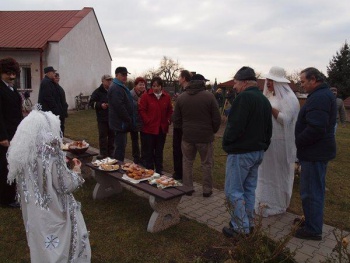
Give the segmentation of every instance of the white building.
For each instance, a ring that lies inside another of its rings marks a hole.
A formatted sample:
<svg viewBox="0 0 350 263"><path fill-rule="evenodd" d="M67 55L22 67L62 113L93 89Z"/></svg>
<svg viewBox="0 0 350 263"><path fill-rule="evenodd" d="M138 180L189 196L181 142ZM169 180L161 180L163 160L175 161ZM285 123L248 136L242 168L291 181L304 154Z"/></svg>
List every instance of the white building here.
<svg viewBox="0 0 350 263"><path fill-rule="evenodd" d="M75 97L81 93L88 95L101 84L101 77L102 75L111 73L111 57L93 8L86 7L81 10L53 11L0 11L0 58L8 57L12 57L18 61L22 70L17 80L17 86L21 89L31 89L31 99L33 103L37 103L40 82L44 75L43 69L48 66L53 66L60 74L60 85L64 88L69 108L74 108L75 102Z"/></svg>

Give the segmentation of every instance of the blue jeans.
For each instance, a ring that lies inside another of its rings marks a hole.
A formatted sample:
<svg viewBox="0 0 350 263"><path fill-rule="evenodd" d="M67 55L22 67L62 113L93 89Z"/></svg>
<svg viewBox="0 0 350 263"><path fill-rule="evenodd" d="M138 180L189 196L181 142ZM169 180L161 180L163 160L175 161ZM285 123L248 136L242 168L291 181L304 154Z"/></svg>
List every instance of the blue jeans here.
<svg viewBox="0 0 350 263"><path fill-rule="evenodd" d="M125 157L125 152L127 141L127 132L115 132L114 146L115 146L114 158L118 160L123 162Z"/></svg>
<svg viewBox="0 0 350 263"><path fill-rule="evenodd" d="M225 184L225 193L230 205L231 222L235 231L249 233L250 227L254 227L254 215L255 193L257 184L258 168L263 159L264 151L261 150L242 154L229 154L227 158Z"/></svg>
<svg viewBox="0 0 350 263"><path fill-rule="evenodd" d="M305 229L309 232L316 235L322 235L323 217L324 202L325 192L325 179L327 166L328 162L318 161L320 162L314 162L304 161L300 160L301 167L300 188L300 193L305 220Z"/></svg>

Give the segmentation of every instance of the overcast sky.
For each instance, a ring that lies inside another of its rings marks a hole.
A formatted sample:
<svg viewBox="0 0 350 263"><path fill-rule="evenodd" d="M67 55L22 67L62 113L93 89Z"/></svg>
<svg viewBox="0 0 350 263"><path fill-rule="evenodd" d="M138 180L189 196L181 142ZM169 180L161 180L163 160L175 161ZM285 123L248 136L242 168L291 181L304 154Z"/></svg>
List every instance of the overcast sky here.
<svg viewBox="0 0 350 263"><path fill-rule="evenodd" d="M163 56L167 56L177 61L186 69L200 73L213 82L217 78L218 83L228 81L241 66L251 66L259 73L266 74L272 66L281 66L291 73L309 66L316 67L326 74L326 68L332 58L345 42L350 40L350 5L348 0L290 0L248 0L244 1L232 0L110 0L14 0L10 1L1 1L1 10L80 10L85 7L93 7L112 57L112 72L118 66L126 66L133 77L140 75L150 68L157 68Z"/></svg>

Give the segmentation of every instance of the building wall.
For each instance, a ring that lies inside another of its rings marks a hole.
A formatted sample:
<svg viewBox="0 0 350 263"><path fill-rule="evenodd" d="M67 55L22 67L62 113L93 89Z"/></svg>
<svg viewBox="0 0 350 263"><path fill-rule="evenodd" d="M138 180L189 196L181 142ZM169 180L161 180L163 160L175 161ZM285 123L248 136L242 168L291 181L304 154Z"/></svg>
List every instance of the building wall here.
<svg viewBox="0 0 350 263"><path fill-rule="evenodd" d="M30 66L31 70L31 82L33 93L32 91L30 99L34 103L38 102L37 101L39 88L40 86L40 52L38 51L0 51L0 58L8 57L12 57L13 58L21 65L26 65Z"/></svg>
<svg viewBox="0 0 350 263"><path fill-rule="evenodd" d="M94 12L91 12L79 23L58 43L53 43L49 45L50 54L47 58L47 62L56 68L60 74L60 83L66 93L66 98L70 109L75 107L75 103L74 99L79 93L83 93L85 95L90 95L101 83L101 77L102 75L111 73L111 60L96 19Z"/></svg>

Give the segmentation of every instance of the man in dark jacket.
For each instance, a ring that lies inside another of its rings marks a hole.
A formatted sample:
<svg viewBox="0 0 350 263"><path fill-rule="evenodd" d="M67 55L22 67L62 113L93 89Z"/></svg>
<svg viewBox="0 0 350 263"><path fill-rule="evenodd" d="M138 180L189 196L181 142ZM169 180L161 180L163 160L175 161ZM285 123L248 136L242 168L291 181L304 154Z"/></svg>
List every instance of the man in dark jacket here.
<svg viewBox="0 0 350 263"><path fill-rule="evenodd" d="M230 205L231 214L230 227L223 227L223 234L228 237L238 236L242 234L249 234L254 226L254 215L255 191L257 184L258 168L262 161L264 153L269 147L272 134L272 111L270 103L266 97L258 89L254 70L249 67L242 67L234 77L234 87L239 94L233 102L231 110L229 114L226 128L224 134L222 143L224 151L228 153L226 166L225 189L225 193Z"/></svg>
<svg viewBox="0 0 350 263"><path fill-rule="evenodd" d="M109 74L101 76L101 84L92 94L90 99L89 104L96 112L99 136L99 143L100 155L96 158L102 159L108 156L111 157L114 155L114 141L115 137L114 132L109 126L108 113L109 109L108 108L108 98L107 96L109 87L113 78Z"/></svg>
<svg viewBox="0 0 350 263"><path fill-rule="evenodd" d="M62 99L61 91L57 86L55 82L55 74L56 70L51 66L44 68L45 76L41 82L39 92L38 98L38 102L42 107L42 111L50 111L59 117L61 121L65 119L67 114L65 111L65 105ZM64 126L61 125L61 130L64 134Z"/></svg>
<svg viewBox="0 0 350 263"><path fill-rule="evenodd" d="M224 105L224 97L222 93L222 89L220 88L219 87L215 93L215 96L219 107L220 113L222 113Z"/></svg>
<svg viewBox="0 0 350 263"><path fill-rule="evenodd" d="M179 96L177 100L173 117L174 126L182 127L182 142L181 146L183 155L183 184L192 188L193 188L193 164L197 151L198 151L201 158L201 164L203 172L203 197L210 197L212 194L212 170L214 162L213 145L214 135L219 129L221 122L220 112L214 95L210 92L206 91L205 86L206 79L201 74L195 74L191 79L190 84L187 86L185 91Z"/></svg>
<svg viewBox="0 0 350 263"><path fill-rule="evenodd" d="M173 123L173 157L174 171L173 178L177 180L182 180L183 176L183 158L181 146L182 140L182 129L181 125L178 126L177 124ZM181 86L181 94L184 90L185 91L191 80L191 73L187 70L182 70L180 73L178 81Z"/></svg>
<svg viewBox="0 0 350 263"><path fill-rule="evenodd" d="M7 176L8 174L6 154L11 141L19 124L23 118L22 111L21 97L17 90L13 85L16 78L20 71L19 64L12 58L5 58L0 60L0 72L1 76L0 85L0 204L4 206L16 207L20 206L15 202L16 190L16 184L9 185L7 182Z"/></svg>
<svg viewBox="0 0 350 263"><path fill-rule="evenodd" d="M127 78L127 74L130 74L125 67L117 67L115 71L115 80L114 78L108 92L109 123L110 128L115 132L115 151L114 156L117 160L124 161L125 155L125 151L127 140L127 132L131 131L135 126L135 115L133 105L133 99L128 88L125 85Z"/></svg>
<svg viewBox="0 0 350 263"><path fill-rule="evenodd" d="M325 178L328 161L334 159L336 155L336 146L334 132L334 127L336 123L337 108L336 103L336 99L330 90L328 85L324 82L324 78L321 72L314 68L306 68L300 73L301 86L309 94L306 102L299 113L295 129L297 156L301 165L300 192L305 220L295 234L297 238L313 240L322 240L323 214L325 190Z"/></svg>
<svg viewBox="0 0 350 263"><path fill-rule="evenodd" d="M66 101L66 98L64 89L60 86L59 82L60 80L60 76L58 72L55 73L54 82L59 91L60 95L60 100L62 107L62 111L63 109L62 115L60 115L60 119L61 123L60 125L62 133L64 134L65 126L65 118L69 117L68 116L68 105Z"/></svg>

